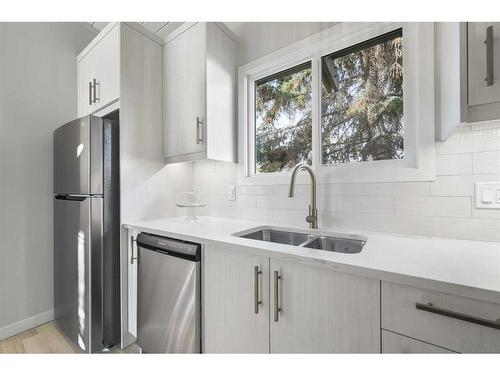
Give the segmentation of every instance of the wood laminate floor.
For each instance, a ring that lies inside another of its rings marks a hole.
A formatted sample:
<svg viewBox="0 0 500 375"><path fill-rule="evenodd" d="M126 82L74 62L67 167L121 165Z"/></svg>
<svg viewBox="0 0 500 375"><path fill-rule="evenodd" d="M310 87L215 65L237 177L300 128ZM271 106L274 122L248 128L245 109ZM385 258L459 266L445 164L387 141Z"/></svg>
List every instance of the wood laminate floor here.
<svg viewBox="0 0 500 375"><path fill-rule="evenodd" d="M69 341L53 322L50 322L31 329L0 341L0 353L83 353L76 345ZM139 348L134 344L122 350L118 347L114 347L109 350L110 353L139 353Z"/></svg>

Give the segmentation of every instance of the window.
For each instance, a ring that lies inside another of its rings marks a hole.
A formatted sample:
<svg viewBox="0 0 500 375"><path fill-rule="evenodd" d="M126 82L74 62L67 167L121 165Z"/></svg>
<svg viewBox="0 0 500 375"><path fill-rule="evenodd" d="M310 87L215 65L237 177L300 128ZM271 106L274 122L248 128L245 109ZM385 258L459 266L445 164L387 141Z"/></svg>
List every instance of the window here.
<svg viewBox="0 0 500 375"><path fill-rule="evenodd" d="M311 76L311 63L308 62L264 78L255 83L255 173L263 173L289 171L299 162L311 163L312 137L311 100L312 85Z"/></svg>
<svg viewBox="0 0 500 375"><path fill-rule="evenodd" d="M322 89L321 94L321 164L330 164L391 159L402 159L404 154L403 129L403 94L402 29L381 36L323 57L321 61Z"/></svg>
<svg viewBox="0 0 500 375"><path fill-rule="evenodd" d="M434 25L430 23L343 23L239 67L240 113L239 131L243 147L239 148L239 158L244 161L241 178L250 178L243 183L258 184L287 183L287 173L298 163L303 162L313 166L319 182L404 181L427 181L435 178L434 131Z"/></svg>

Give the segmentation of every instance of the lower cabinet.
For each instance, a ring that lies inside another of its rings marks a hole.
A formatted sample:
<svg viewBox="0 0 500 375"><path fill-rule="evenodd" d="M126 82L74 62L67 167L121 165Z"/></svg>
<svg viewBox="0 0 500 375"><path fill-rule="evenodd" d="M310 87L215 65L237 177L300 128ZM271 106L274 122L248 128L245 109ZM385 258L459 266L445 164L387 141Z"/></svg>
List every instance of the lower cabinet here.
<svg viewBox="0 0 500 375"><path fill-rule="evenodd" d="M256 256L234 250L211 246L206 246L203 256L204 268L203 310L204 330L203 347L205 352L244 353L252 352L273 353L357 353L380 352L380 281L293 262Z"/></svg>
<svg viewBox="0 0 500 375"><path fill-rule="evenodd" d="M231 251L216 247L206 246L203 251L202 258L202 297L203 301L202 322L202 351L209 353L269 353L269 258L252 255L236 251Z"/></svg>
<svg viewBox="0 0 500 375"><path fill-rule="evenodd" d="M433 345L414 339L388 331L382 329L382 353L397 354L428 354L455 353L451 351L434 345Z"/></svg>
<svg viewBox="0 0 500 375"><path fill-rule="evenodd" d="M381 286L382 300L382 328L412 338L459 353L500 353L500 304L483 301L389 282L382 282Z"/></svg>

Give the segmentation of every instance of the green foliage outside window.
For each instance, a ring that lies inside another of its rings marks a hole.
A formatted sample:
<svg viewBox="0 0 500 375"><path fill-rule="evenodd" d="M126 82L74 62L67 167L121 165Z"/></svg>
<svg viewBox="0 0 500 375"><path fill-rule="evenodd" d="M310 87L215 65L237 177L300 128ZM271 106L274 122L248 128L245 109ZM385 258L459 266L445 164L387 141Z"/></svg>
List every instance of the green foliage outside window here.
<svg viewBox="0 0 500 375"><path fill-rule="evenodd" d="M393 159L401 159L404 155L402 39L401 29L372 40L322 58L321 117L321 163L326 164ZM300 162L311 163L312 153L312 104L311 100L312 86L311 65L307 63L257 82L255 96L255 155L256 173L263 173L287 171Z"/></svg>

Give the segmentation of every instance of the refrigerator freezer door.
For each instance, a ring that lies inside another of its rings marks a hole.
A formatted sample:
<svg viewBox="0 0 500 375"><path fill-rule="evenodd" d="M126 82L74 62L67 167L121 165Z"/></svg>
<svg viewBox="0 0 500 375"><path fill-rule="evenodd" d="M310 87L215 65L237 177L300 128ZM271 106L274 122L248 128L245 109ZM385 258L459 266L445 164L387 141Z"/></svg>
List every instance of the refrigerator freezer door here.
<svg viewBox="0 0 500 375"><path fill-rule="evenodd" d="M70 194L79 195L102 194L103 164L103 141L102 120L94 116L89 116L70 122L60 127L54 131L54 194Z"/></svg>
<svg viewBox="0 0 500 375"><path fill-rule="evenodd" d="M101 230L102 214L102 198L54 199L54 309L55 321L61 329L78 347L87 352L99 351L102 347L102 318L101 301L102 297L101 286L102 236Z"/></svg>

